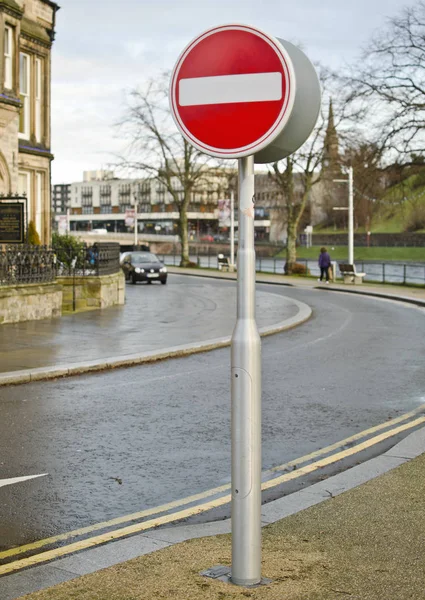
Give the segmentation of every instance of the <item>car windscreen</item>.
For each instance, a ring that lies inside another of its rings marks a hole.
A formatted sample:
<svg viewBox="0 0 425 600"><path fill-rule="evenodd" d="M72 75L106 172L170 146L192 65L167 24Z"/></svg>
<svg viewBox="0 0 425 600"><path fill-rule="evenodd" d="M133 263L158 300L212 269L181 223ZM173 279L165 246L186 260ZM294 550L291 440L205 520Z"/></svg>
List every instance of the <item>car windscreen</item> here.
<svg viewBox="0 0 425 600"><path fill-rule="evenodd" d="M145 254L133 254L131 257L131 262L135 264L146 263L155 263L159 262L158 258L153 254L149 253Z"/></svg>

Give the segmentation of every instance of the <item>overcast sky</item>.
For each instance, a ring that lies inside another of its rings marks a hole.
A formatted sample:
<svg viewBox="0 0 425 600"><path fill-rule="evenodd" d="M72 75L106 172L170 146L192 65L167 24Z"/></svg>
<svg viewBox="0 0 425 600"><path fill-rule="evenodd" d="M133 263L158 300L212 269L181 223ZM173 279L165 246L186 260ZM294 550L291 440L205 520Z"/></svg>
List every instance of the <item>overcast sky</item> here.
<svg viewBox="0 0 425 600"><path fill-rule="evenodd" d="M56 39L53 46L52 103L52 149L55 159L52 164L52 183L66 183L82 180L82 171L104 168L125 145L118 137L114 125L122 115L125 92L137 86L150 77L172 68L180 52L193 37L212 26L235 22L256 26L275 36L284 38L301 45L311 59L336 69L355 59L374 31L384 25L387 18L396 15L405 2L400 0L142 0L55 0L62 6L57 15Z"/></svg>

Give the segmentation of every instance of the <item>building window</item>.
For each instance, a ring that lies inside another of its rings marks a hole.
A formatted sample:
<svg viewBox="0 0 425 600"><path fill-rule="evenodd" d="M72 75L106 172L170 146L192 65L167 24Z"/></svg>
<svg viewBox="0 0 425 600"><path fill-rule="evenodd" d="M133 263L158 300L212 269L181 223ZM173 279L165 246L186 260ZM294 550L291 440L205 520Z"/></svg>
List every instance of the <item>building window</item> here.
<svg viewBox="0 0 425 600"><path fill-rule="evenodd" d="M138 212L143 213L147 213L151 212L151 205L150 203L142 202L138 207Z"/></svg>
<svg viewBox="0 0 425 600"><path fill-rule="evenodd" d="M101 186L100 187L100 202L101 206L106 205L110 206L111 204L111 186L109 185L103 185ZM109 209L108 212L112 212Z"/></svg>
<svg viewBox="0 0 425 600"><path fill-rule="evenodd" d="M43 174L38 172L35 174L36 182L36 196L35 200L36 214L36 229L40 236L43 237L43 202Z"/></svg>
<svg viewBox="0 0 425 600"><path fill-rule="evenodd" d="M32 208L31 185L31 176L30 172L20 171L18 174L18 193L21 195L25 195L27 199L26 206L26 228L28 228L29 221L33 220L32 219Z"/></svg>
<svg viewBox="0 0 425 600"><path fill-rule="evenodd" d="M112 212L111 205L112 204L102 204L100 207L100 214L108 214Z"/></svg>
<svg viewBox="0 0 425 600"><path fill-rule="evenodd" d="M92 205L83 205L82 208L82 214L92 214L93 212L93 210Z"/></svg>
<svg viewBox="0 0 425 600"><path fill-rule="evenodd" d="M35 136L37 142L41 142L43 132L42 131L42 83L43 79L42 74L42 60L36 57L35 62Z"/></svg>
<svg viewBox="0 0 425 600"><path fill-rule="evenodd" d="M4 84L5 88L9 89L13 89L13 50L14 46L13 31L12 27L6 25L4 35Z"/></svg>
<svg viewBox="0 0 425 600"><path fill-rule="evenodd" d="M82 187L81 190L81 201L83 206L85 206L92 205L93 197L93 189L90 187Z"/></svg>
<svg viewBox="0 0 425 600"><path fill-rule="evenodd" d="M29 139L30 135L30 59L29 55L20 52L20 97L22 102L22 106L20 115L19 132L19 137Z"/></svg>

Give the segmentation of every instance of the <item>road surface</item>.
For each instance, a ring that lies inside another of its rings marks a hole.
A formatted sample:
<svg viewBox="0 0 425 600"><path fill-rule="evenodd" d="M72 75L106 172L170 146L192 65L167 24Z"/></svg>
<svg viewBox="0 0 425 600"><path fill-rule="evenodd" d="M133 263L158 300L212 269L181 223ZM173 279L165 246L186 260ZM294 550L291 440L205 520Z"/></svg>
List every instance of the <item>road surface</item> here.
<svg viewBox="0 0 425 600"><path fill-rule="evenodd" d="M0 488L0 550L30 542L162 504L230 482L230 433L229 348L205 354L86 376L0 389L1 479L43 474L49 475ZM267 469L319 449L417 408L425 402L424 340L425 310L393 302L319 290L305 290L258 285L259 291L281 295L308 303L314 310L312 319L302 326L263 340L263 468ZM170 291L174 286L184 293L186 278L172 275L170 279ZM234 288L234 282L216 281L213 285L225 293Z"/></svg>

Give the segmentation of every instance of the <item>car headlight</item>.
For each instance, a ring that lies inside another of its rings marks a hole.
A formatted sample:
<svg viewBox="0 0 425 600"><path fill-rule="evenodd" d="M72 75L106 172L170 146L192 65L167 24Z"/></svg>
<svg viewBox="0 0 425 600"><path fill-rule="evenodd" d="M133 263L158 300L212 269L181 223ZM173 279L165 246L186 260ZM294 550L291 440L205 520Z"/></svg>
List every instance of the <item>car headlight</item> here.
<svg viewBox="0 0 425 600"><path fill-rule="evenodd" d="M137 273L141 273L141 269L137 267L135 269L136 274Z"/></svg>
<svg viewBox="0 0 425 600"><path fill-rule="evenodd" d="M160 272L165 273L167 272L167 268L165 266L161 268L160 271Z"/></svg>

